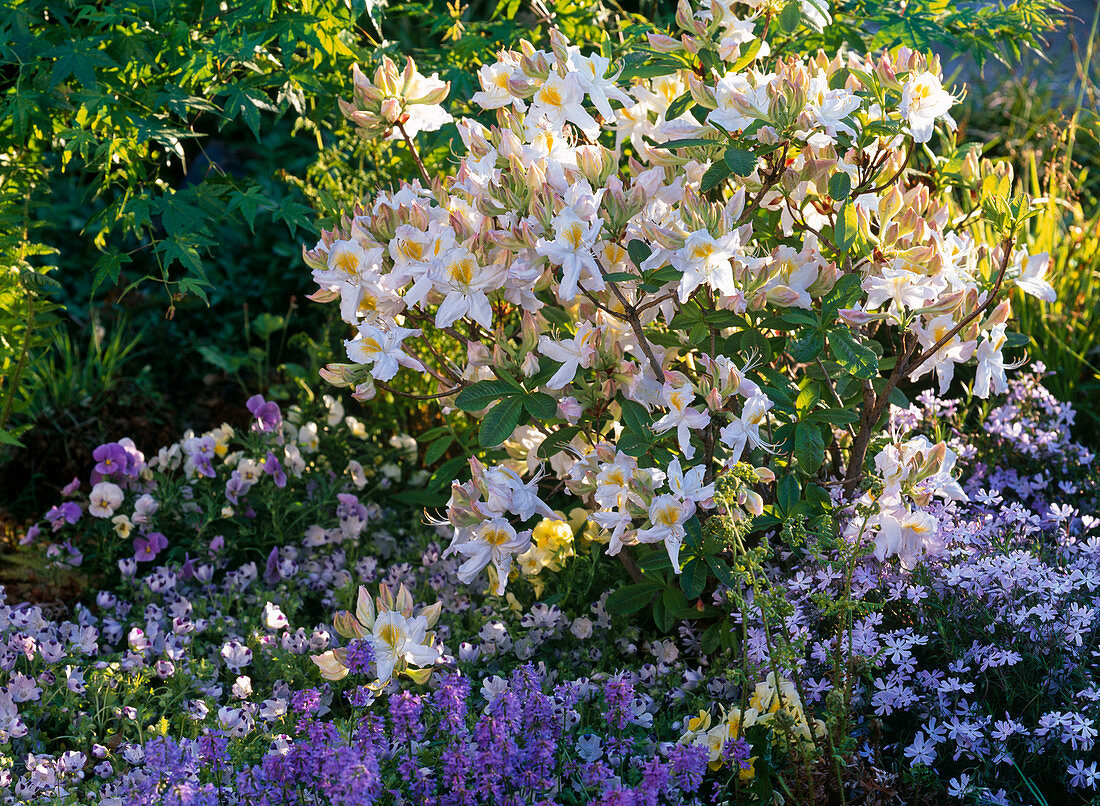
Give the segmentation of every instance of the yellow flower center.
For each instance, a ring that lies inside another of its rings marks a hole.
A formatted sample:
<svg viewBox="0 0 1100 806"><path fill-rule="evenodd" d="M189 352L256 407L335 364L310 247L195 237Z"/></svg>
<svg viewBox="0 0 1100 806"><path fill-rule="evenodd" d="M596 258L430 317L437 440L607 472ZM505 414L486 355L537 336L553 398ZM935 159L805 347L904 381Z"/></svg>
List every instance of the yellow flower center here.
<svg viewBox="0 0 1100 806"><path fill-rule="evenodd" d="M393 624L384 624L379 633L379 640L388 646L396 650L405 641L405 631L397 625Z"/></svg>
<svg viewBox="0 0 1100 806"><path fill-rule="evenodd" d="M483 539L492 546L500 546L506 543L510 538L509 532L501 528L492 527L485 529L483 535Z"/></svg>
<svg viewBox="0 0 1100 806"><path fill-rule="evenodd" d="M562 106L562 96L559 88L555 86L544 86L539 91L538 96L539 102L549 106L558 107Z"/></svg>
<svg viewBox="0 0 1100 806"><path fill-rule="evenodd" d="M399 251L405 257L410 260L421 261L424 255L424 246L421 242L417 241L406 240L401 243Z"/></svg>
<svg viewBox="0 0 1100 806"><path fill-rule="evenodd" d="M475 264L472 258L466 257L453 262L449 264L447 269L448 275L453 282L462 286L469 286L473 278L475 268Z"/></svg>
<svg viewBox="0 0 1100 806"><path fill-rule="evenodd" d="M351 277L357 272L358 266L358 256L353 252L349 252L345 251L340 253L335 260L335 267L346 274L347 276Z"/></svg>
<svg viewBox="0 0 1100 806"><path fill-rule="evenodd" d="M672 527L678 524L679 509L672 504L659 508L656 514L655 522L665 527Z"/></svg>

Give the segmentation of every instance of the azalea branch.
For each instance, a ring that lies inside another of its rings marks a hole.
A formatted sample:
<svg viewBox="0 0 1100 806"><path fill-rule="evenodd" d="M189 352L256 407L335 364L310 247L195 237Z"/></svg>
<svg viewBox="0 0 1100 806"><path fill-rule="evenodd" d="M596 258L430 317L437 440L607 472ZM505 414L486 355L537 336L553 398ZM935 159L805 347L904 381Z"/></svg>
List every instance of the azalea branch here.
<svg viewBox="0 0 1100 806"><path fill-rule="evenodd" d="M627 300L624 294L620 291L615 283L606 283L622 306L626 316L617 315L621 320L629 323L641 349L654 371L657 380L664 382L665 374L661 362L657 359L645 334L640 320L638 308ZM598 269L603 276L607 273L597 258L596 263Z"/></svg>
<svg viewBox="0 0 1100 806"><path fill-rule="evenodd" d="M396 123L397 127L401 133L408 147L419 170L421 176L426 184L427 188L431 188L432 182L416 147L414 143L404 127L403 123Z"/></svg>
<svg viewBox="0 0 1100 806"><path fill-rule="evenodd" d="M452 396L459 392L471 384L464 382L452 389L447 391L433 394L423 395L405 392L398 390L383 382L375 380L374 385L378 388L395 395L409 399L420 400L432 400L444 398Z"/></svg>
<svg viewBox="0 0 1100 806"><path fill-rule="evenodd" d="M915 140L911 138L903 160L899 168L890 179L879 185L866 192L877 194L894 184L908 168L915 149Z"/></svg>
<svg viewBox="0 0 1100 806"><path fill-rule="evenodd" d="M1003 255L995 283L986 300L970 314L964 318L937 342L918 356L906 369L906 377L908 377L946 345L957 335L971 323L986 312L993 305L1002 286L1011 258L1012 251L1015 241L1015 234L1007 237L1002 243Z"/></svg>

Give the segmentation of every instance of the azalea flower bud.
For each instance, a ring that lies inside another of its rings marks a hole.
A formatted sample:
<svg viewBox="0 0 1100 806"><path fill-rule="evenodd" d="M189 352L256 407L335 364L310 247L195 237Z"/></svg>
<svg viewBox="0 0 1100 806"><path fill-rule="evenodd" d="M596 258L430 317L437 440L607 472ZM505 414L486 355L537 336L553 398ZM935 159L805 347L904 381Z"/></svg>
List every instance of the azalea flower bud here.
<svg viewBox="0 0 1100 806"><path fill-rule="evenodd" d="M706 109L713 109L717 108L717 103L714 89L708 84L704 82L693 73L689 73L687 77L689 91L695 103L699 104Z"/></svg>
<svg viewBox="0 0 1100 806"><path fill-rule="evenodd" d="M754 491L743 488L738 494L738 504L754 516L759 516L763 514L763 509L764 505L762 497Z"/></svg>
<svg viewBox="0 0 1100 806"><path fill-rule="evenodd" d="M676 22L679 27L685 31L694 32L694 22L693 11L688 0L679 0L675 17Z"/></svg>
<svg viewBox="0 0 1100 806"><path fill-rule="evenodd" d="M1005 298L1002 302L998 304L987 318L985 324L985 328L992 328L1007 322L1011 316L1011 303L1010 298Z"/></svg>
<svg viewBox="0 0 1100 806"><path fill-rule="evenodd" d="M653 50L663 53L672 53L683 49L683 45L679 40L667 35L650 32L647 35L648 43Z"/></svg>
<svg viewBox="0 0 1100 806"><path fill-rule="evenodd" d="M402 115L402 107L400 101L396 98L386 98L381 105L381 114L382 118L391 124L397 123Z"/></svg>

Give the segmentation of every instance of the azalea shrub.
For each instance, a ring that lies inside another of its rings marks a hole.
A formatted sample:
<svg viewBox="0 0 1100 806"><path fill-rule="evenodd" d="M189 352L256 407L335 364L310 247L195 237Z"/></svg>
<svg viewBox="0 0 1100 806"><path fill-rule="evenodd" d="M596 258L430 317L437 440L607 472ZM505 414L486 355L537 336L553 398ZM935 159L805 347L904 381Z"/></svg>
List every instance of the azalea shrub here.
<svg viewBox="0 0 1100 806"><path fill-rule="evenodd" d="M1028 339L1008 331L1013 288L1050 301L1046 254L1029 254L1019 235L1035 205L1012 191L1012 169L980 159L977 145L955 141L951 108L958 98L943 85L938 59L903 48L877 55L798 53L797 43L830 25L828 10L818 2L788 3L779 14L680 3L674 33L636 27L621 46L576 47L555 31L546 50L527 43L479 69L481 118L456 121L463 150L453 173L432 176L418 159L419 177L362 202L304 256L319 287L312 299L336 304L353 331L346 344L349 363L328 365L323 375L365 401L394 391L400 373L434 378L433 400L480 422L468 474L453 481L445 518L463 582L486 573L502 595L531 544L535 519L551 516L548 494L569 497L562 510L579 509L633 578L609 602L620 613L647 608L665 631L680 617L724 619L707 601L716 584L733 585L735 567L765 532L840 530L855 552L872 543L879 561L897 555L908 568L943 546L933 502L966 498L953 473L957 455L943 440L901 439L884 427L891 403L905 403L905 391L930 378L944 394L959 373L979 399L1006 391L1011 347ZM419 73L411 58L402 67L386 59L371 76L356 70L354 95L341 108L365 136L401 139L416 156L415 135L447 124L445 82ZM720 620L707 645L730 632Z"/></svg>
<svg viewBox="0 0 1100 806"><path fill-rule="evenodd" d="M945 86L938 58L920 53L872 8L875 32L854 28L852 9L812 0L693 6L684 0L667 28L635 17L604 41L516 40L466 76L477 88L463 106L444 77L403 57L351 70L352 91L337 107L365 144L404 148L408 180L363 199L303 254L322 302L346 323L345 360L323 368L330 395L308 389L292 407L257 395L247 400L248 426L187 433L160 450L118 434L25 535L18 559L41 574L80 580L86 596L47 603L22 601L22 588L0 589L0 793L5 802L134 804L539 804L557 806L850 803L1090 803L1100 785L1094 643L1100 620L1096 455L1071 437L1076 411L1043 389L1043 364L1013 378L1029 337L1010 328L1020 294L1051 302L1047 254L1027 247L1027 222L1041 203L1014 192L1013 169L958 138L952 114L963 88ZM428 430L401 434L379 414L406 398ZM421 152L453 134L454 160ZM916 1L908 8L924 22L942 19Z"/></svg>

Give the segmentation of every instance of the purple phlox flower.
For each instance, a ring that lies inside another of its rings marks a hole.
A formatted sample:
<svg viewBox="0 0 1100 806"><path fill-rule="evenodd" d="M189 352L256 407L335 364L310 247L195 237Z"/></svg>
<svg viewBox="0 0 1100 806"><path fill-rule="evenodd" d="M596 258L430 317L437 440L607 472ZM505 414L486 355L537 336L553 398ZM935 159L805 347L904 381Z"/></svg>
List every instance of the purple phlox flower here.
<svg viewBox="0 0 1100 806"><path fill-rule="evenodd" d="M277 403L270 401L265 401L263 397L257 394L249 398L246 402L246 406L256 419L253 425L253 429L262 432L269 432L278 429L282 421L281 411Z"/></svg>

